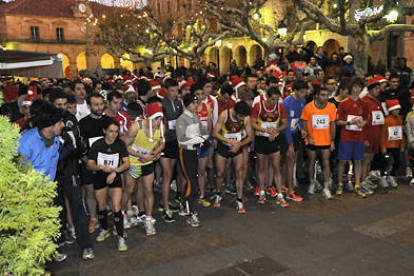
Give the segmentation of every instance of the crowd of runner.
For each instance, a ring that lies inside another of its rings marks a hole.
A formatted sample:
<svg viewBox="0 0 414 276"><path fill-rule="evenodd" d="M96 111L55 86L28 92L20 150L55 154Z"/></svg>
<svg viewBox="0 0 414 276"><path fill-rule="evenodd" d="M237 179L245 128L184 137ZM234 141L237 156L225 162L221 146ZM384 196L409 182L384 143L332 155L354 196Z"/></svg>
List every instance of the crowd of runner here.
<svg viewBox="0 0 414 276"><path fill-rule="evenodd" d="M318 49L316 55L309 57L309 63L304 62L293 47L284 60L271 54L267 65L258 60L249 72L233 69L232 74L219 77L214 65L203 62L198 70L192 70L181 66L175 70L159 71L155 73L124 71L121 75L102 78L85 77L75 80L41 79L24 84L15 79L3 79L1 87L5 101L0 111L21 127L22 136L19 152L24 156L35 156L43 162L43 172L57 181L59 193L55 204L62 206L60 244L78 242L84 259L94 259L92 234L97 230L96 242L103 242L112 234L118 237L118 251L128 250L126 229L142 224L148 237L156 234L154 214L157 210L165 222L172 223L181 217L192 227L200 227L203 208L220 208L226 195L234 195L234 212L240 214L246 213L244 193L253 193L259 205L274 199L282 209L302 201L304 193L297 193L299 183L303 183L309 196L320 192L326 200L350 191L360 198L372 195L379 186L383 189L397 188L396 179L402 164L407 164L407 176L411 176L414 142L414 117L412 113L412 74L403 58L399 59L397 69L380 74L366 75L364 79L356 77L351 55L333 54L335 60L326 59ZM36 143L43 140L47 148L57 147L59 154L36 152ZM154 186L160 191L161 199L158 203L154 201ZM54 259L59 262L67 257L59 253ZM114 229L109 228L109 217L113 218ZM55 159L57 168L47 164ZM34 131L39 139L29 138Z"/></svg>

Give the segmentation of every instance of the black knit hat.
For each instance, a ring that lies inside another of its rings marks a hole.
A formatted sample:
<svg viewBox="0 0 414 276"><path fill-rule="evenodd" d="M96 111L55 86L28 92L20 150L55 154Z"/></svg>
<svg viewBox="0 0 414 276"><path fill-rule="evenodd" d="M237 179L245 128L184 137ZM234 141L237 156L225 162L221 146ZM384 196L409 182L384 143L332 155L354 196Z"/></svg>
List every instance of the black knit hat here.
<svg viewBox="0 0 414 276"><path fill-rule="evenodd" d="M197 96L196 96L192 94L186 94L183 99L184 105L186 107L188 107L192 102L197 101Z"/></svg>

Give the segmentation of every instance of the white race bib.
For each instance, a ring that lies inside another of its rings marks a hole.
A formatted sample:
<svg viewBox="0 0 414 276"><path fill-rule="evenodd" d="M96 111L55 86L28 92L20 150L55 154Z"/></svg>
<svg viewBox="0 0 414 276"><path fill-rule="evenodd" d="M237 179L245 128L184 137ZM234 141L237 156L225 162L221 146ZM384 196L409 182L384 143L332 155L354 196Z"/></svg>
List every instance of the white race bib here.
<svg viewBox="0 0 414 276"><path fill-rule="evenodd" d="M93 137L88 139L89 145L90 149L94 143L98 140L104 137L102 136L98 136L100 137Z"/></svg>
<svg viewBox="0 0 414 276"><path fill-rule="evenodd" d="M329 127L329 115L312 115L312 125L313 129L328 129Z"/></svg>
<svg viewBox="0 0 414 276"><path fill-rule="evenodd" d="M241 133L226 133L225 132L224 137L228 139L233 140L240 142L242 137ZM223 143L229 146L231 146L228 142Z"/></svg>
<svg viewBox="0 0 414 276"><path fill-rule="evenodd" d="M276 122L262 122L261 125L261 127L267 129L276 128ZM270 135L268 133L264 132L260 132L260 135L265 137L269 137Z"/></svg>
<svg viewBox="0 0 414 276"><path fill-rule="evenodd" d="M291 130L292 132L296 131L297 127L298 129L299 118L293 118L291 121Z"/></svg>
<svg viewBox="0 0 414 276"><path fill-rule="evenodd" d="M403 137L402 126L392 126L388 127L388 140L391 141L398 140L402 140Z"/></svg>
<svg viewBox="0 0 414 276"><path fill-rule="evenodd" d="M383 125L384 123L384 116L382 112L383 111L372 111L372 125Z"/></svg>
<svg viewBox="0 0 414 276"><path fill-rule="evenodd" d="M353 125L347 125L346 128L347 130L354 131L362 131L362 128L359 127L355 124L351 124ZM347 120L347 122L349 122L353 120L354 118L358 118L362 119L362 117L360 116L348 115Z"/></svg>
<svg viewBox="0 0 414 276"><path fill-rule="evenodd" d="M131 148L135 151L140 154L147 154L151 152L152 151L151 149L147 149L139 147L134 144L133 144Z"/></svg>
<svg viewBox="0 0 414 276"><path fill-rule="evenodd" d="M173 130L177 129L176 128L176 120L171 120L169 121L168 122L168 129Z"/></svg>
<svg viewBox="0 0 414 276"><path fill-rule="evenodd" d="M117 168L119 164L119 155L118 153L114 154L106 154L99 152L98 151L97 161L97 165L101 165L113 168Z"/></svg>

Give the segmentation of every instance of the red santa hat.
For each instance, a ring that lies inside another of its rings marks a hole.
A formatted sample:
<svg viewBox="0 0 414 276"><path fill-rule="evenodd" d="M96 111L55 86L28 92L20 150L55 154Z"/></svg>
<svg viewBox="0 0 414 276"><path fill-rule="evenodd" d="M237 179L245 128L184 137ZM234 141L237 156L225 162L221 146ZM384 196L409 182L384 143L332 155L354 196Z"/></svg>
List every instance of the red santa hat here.
<svg viewBox="0 0 414 276"><path fill-rule="evenodd" d="M231 79L232 86L235 91L242 86L246 84L243 79L237 76L233 76Z"/></svg>
<svg viewBox="0 0 414 276"><path fill-rule="evenodd" d="M133 86L132 85L128 85L124 87L124 94L130 93L134 93L136 92Z"/></svg>
<svg viewBox="0 0 414 276"><path fill-rule="evenodd" d="M401 109L401 105L399 103L398 99L393 99L395 100L386 100L386 103L388 111L390 112L397 109Z"/></svg>
<svg viewBox="0 0 414 276"><path fill-rule="evenodd" d="M162 99L166 97L167 95L165 87L161 87L161 89L157 92L157 96Z"/></svg>
<svg viewBox="0 0 414 276"><path fill-rule="evenodd" d="M374 77L374 78L367 82L367 88L370 90L374 88L375 86L379 86L380 84L379 80L377 76Z"/></svg>
<svg viewBox="0 0 414 276"><path fill-rule="evenodd" d="M23 98L22 106L24 105L28 105L30 106L34 101L38 99L37 87L35 86L29 86L28 89L27 93L24 99Z"/></svg>
<svg viewBox="0 0 414 276"><path fill-rule="evenodd" d="M159 82L154 81L150 81L151 89L152 90L162 89L161 88L161 86Z"/></svg>
<svg viewBox="0 0 414 276"><path fill-rule="evenodd" d="M153 137L153 133L152 120L153 120L159 117L163 117L163 114L162 109L159 103L151 103L146 106L146 119L150 120L149 121L149 125L150 137L149 141L152 143L154 141ZM161 139L164 139L163 134L163 126L162 121L160 127L161 135Z"/></svg>
<svg viewBox="0 0 414 276"><path fill-rule="evenodd" d="M194 80L191 78L190 78L186 81L184 81L180 82L179 87L180 90L182 91L187 88L191 87L194 83Z"/></svg>
<svg viewBox="0 0 414 276"><path fill-rule="evenodd" d="M131 84L133 82L130 76L126 75L123 77L123 83L124 85Z"/></svg>
<svg viewBox="0 0 414 276"><path fill-rule="evenodd" d="M388 81L386 78L380 75L375 76L377 77L378 81L380 84Z"/></svg>

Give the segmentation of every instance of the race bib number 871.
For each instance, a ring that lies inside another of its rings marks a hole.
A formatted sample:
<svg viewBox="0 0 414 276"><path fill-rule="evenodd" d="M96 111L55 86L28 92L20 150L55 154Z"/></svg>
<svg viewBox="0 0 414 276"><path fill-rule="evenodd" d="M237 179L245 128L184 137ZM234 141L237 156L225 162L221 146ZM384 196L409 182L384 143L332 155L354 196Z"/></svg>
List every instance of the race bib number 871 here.
<svg viewBox="0 0 414 276"><path fill-rule="evenodd" d="M99 152L97 158L97 165L101 165L113 168L117 168L119 164L119 155L118 153L114 154L106 154Z"/></svg>

